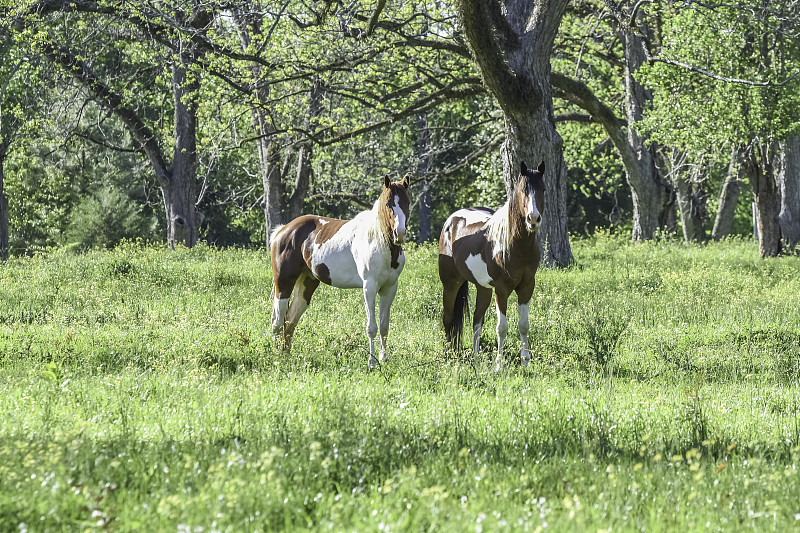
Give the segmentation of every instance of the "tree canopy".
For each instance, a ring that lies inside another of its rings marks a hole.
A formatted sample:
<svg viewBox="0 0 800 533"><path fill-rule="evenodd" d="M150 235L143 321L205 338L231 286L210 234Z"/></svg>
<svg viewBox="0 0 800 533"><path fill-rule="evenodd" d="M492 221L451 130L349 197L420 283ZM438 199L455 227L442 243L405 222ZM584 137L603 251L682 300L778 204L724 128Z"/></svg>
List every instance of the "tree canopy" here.
<svg viewBox="0 0 800 533"><path fill-rule="evenodd" d="M797 3L748 0L726 4L661 1L572 0L555 19L533 9L523 25L490 0L473 5L493 22L470 30L469 12L458 2L337 1L289 2L285 0L133 2L47 0L0 3L0 201L0 221L7 216L8 243L0 248L23 254L53 246L111 246L127 237L191 244L200 238L221 245L260 245L268 239L269 229L304 211L346 218L368 205L385 175L419 174L420 190L414 190L411 229L434 239L449 211L469 205L502 204L515 158L552 158L559 194L549 205L565 205L559 237L609 227L652 239L655 228L668 234L687 224L688 203L681 203L683 170L670 170L677 149L697 163L695 194L722 194L731 147L769 142L778 156L787 140L800 133L800 31ZM541 120L554 125L529 149L511 137L538 138L521 111L528 95L549 94L552 111ZM540 50L525 44L538 42L536 20L553 36ZM713 200L697 220L702 230L719 203ZM738 232L750 227L748 209L738 209ZM752 178L743 176L742 202L749 197ZM494 56L475 55L482 42ZM546 92L536 84L548 79Z"/></svg>

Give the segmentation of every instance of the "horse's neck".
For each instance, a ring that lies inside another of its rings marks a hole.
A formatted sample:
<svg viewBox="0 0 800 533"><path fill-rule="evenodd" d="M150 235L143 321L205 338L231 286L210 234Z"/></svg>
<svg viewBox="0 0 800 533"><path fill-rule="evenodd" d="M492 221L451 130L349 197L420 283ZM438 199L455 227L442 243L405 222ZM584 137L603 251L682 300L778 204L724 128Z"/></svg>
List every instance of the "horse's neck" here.
<svg viewBox="0 0 800 533"><path fill-rule="evenodd" d="M359 222L359 228L362 232L366 240L377 243L382 245L391 243L389 231L385 222L383 214L380 209L379 199L373 206L371 210L362 212L359 216L363 218Z"/></svg>
<svg viewBox="0 0 800 533"><path fill-rule="evenodd" d="M512 248L516 251L527 253L538 250L537 234L528 232L525 221L525 217L519 209L513 204L512 200L508 200L508 206L509 230L511 237L511 241L509 244L509 252Z"/></svg>

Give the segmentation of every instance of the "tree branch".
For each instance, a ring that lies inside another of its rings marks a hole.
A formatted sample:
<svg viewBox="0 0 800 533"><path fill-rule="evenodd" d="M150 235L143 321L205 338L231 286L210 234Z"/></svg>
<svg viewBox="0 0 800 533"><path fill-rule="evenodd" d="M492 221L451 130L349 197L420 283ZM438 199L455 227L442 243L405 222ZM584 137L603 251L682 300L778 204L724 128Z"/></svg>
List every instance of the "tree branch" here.
<svg viewBox="0 0 800 533"><path fill-rule="evenodd" d="M154 133L124 101L123 96L115 92L95 75L84 62L78 59L77 55L65 47L56 50L52 44L44 43L43 48L45 55L68 72L82 85L98 104L112 112L117 116L141 145L153 166L160 184L164 187L169 181L169 175L162 150Z"/></svg>
<svg viewBox="0 0 800 533"><path fill-rule="evenodd" d="M759 82L737 78L732 78L719 75L698 67L693 66L683 62L659 57L649 57L648 61L652 63L662 63L678 67L707 77L713 79L727 83L732 83L755 87L780 87L790 82L800 76L800 71L795 72L782 81L778 82L767 81L765 82Z"/></svg>
<svg viewBox="0 0 800 533"><path fill-rule="evenodd" d="M363 198L363 193L335 192L330 193L319 193L306 198L306 203L312 203L318 201L326 201L343 200L348 201L358 206L369 210L372 206L372 203Z"/></svg>

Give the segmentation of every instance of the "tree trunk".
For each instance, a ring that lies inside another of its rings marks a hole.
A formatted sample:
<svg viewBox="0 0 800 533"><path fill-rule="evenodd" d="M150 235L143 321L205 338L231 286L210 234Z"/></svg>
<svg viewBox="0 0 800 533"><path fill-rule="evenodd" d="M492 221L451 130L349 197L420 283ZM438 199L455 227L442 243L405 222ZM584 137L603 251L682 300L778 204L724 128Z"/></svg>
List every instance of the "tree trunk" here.
<svg viewBox="0 0 800 533"><path fill-rule="evenodd" d="M551 80L559 96L580 107L592 115L603 127L619 153L626 172L626 180L631 190L633 205L633 225L632 238L634 242L652 239L659 228L671 231L674 226L674 194L669 185L662 180L658 172L655 145L649 143L635 131L635 123L640 120L651 95L634 79L634 74L645 60L643 39L637 35L622 34L625 56L625 76L626 116L624 120L618 117L613 109L599 100L586 84L558 73L551 74ZM641 24L642 31L647 32L647 27Z"/></svg>
<svg viewBox="0 0 800 533"><path fill-rule="evenodd" d="M194 76L187 76L186 58L182 56L181 61L173 66L174 126L174 156L169 178L162 188L167 224L167 244L173 249L177 243L190 247L194 246L198 239L198 219L196 207L197 148L196 143L197 121L197 110L196 93L199 88L199 83Z"/></svg>
<svg viewBox="0 0 800 533"><path fill-rule="evenodd" d="M503 111L505 138L501 151L506 188L517 178L522 160L533 168L544 160L546 190L543 223L539 234L544 251L544 263L553 266L566 266L574 263L566 223L566 168L563 157L563 142L555 127L550 79L551 70L550 63L554 40L569 0L509 0L503 3L490 0L457 0L457 8L467 41L481 72L484 83L497 100Z"/></svg>
<svg viewBox="0 0 800 533"><path fill-rule="evenodd" d="M778 176L780 199L780 206L779 221L783 244L787 250L795 250L800 244L800 136L795 135L785 141L780 168Z"/></svg>
<svg viewBox="0 0 800 533"><path fill-rule="evenodd" d="M760 145L748 147L743 166L752 186L755 201L759 243L759 257L776 257L781 252L781 231L779 222L780 202L780 193L775 176L775 158L776 148L774 143L767 145Z"/></svg>
<svg viewBox="0 0 800 533"><path fill-rule="evenodd" d="M9 255L9 223L8 200L4 187L4 164L8 149L7 143L1 141L0 146L0 261L4 261L8 259Z"/></svg>
<svg viewBox="0 0 800 533"><path fill-rule="evenodd" d="M730 235L733 224L736 206L738 202L740 191L740 181L739 176L741 172L741 166L738 161L739 155L739 150L737 146L733 146L732 153L727 176L722 188L720 195L719 207L712 232L712 238L716 241L721 240Z"/></svg>
<svg viewBox="0 0 800 533"><path fill-rule="evenodd" d="M297 153L297 171L293 191L289 201L289 208L286 222L301 215L303 211L313 172L312 164L313 152L313 144L311 139L303 139L299 145ZM322 110L321 106L323 93L318 82L314 82L309 92L308 107L308 114L305 124L306 130L312 133L316 130L316 124Z"/></svg>
<svg viewBox="0 0 800 533"><path fill-rule="evenodd" d="M702 242L706 240L705 227L707 217L706 202L706 196L700 170L702 163L702 157L700 162L687 172L674 172L676 194L685 244Z"/></svg>
<svg viewBox="0 0 800 533"><path fill-rule="evenodd" d="M554 119L549 125L543 120L537 123L526 120L517 120L507 115L505 122L505 139L501 149L504 167L504 174L508 194L519 173L520 165L524 160L528 166L538 165L543 159L545 163L545 206L539 237L546 263L550 266L566 267L573 262L566 222L566 165L563 158L562 139L555 130ZM549 108L552 112L552 99Z"/></svg>
<svg viewBox="0 0 800 533"><path fill-rule="evenodd" d="M665 212L670 194L669 186L660 179L656 163L656 147L654 143L647 143L647 139L636 133L635 124L642 119L646 104L653 99L651 93L635 80L634 75L645 62L644 39L625 30L623 37L625 64L625 74L624 79L628 136L628 143L633 153L634 160L626 168L627 181L631 189L633 205L633 223L632 240L636 242L653 239L657 230L666 222ZM643 24L639 24L643 31L649 31Z"/></svg>
<svg viewBox="0 0 800 533"><path fill-rule="evenodd" d="M263 191L262 205L265 219L265 246L269 248L272 231L284 222L283 211L284 188L282 180L280 147L275 140L275 129L270 119L268 111L270 88L263 80L264 75L262 66L254 63L250 70L253 80L250 109L252 122L255 133ZM242 48L246 52L253 41L253 35L261 36L262 30L262 22L257 9L251 9L250 2L242 2L233 11L233 19L239 35Z"/></svg>
<svg viewBox="0 0 800 533"><path fill-rule="evenodd" d="M428 176L430 165L430 131L428 127L427 117L427 113L417 113L417 183L415 187L418 192L419 229L417 243L423 243L428 242L431 238L431 196L429 188L430 184L428 180Z"/></svg>

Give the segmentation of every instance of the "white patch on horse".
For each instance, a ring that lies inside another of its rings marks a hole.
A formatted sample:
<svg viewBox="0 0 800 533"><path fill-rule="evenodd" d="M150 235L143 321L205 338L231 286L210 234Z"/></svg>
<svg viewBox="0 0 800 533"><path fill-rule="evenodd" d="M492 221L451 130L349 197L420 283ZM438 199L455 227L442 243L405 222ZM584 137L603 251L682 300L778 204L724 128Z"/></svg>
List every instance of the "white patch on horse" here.
<svg viewBox="0 0 800 533"><path fill-rule="evenodd" d="M529 231L537 229L539 224L540 223L536 220L540 217L540 213L537 206L533 186L529 184L528 191L528 203L526 217L526 223L528 226Z"/></svg>
<svg viewBox="0 0 800 533"><path fill-rule="evenodd" d="M529 311L530 303L525 304L518 304L518 310L519 320L518 325L521 344L521 361L523 366L528 366L530 359L529 342L528 338L529 328Z"/></svg>
<svg viewBox="0 0 800 533"><path fill-rule="evenodd" d="M400 199L398 195L395 195L394 200L394 205L392 209L394 217L395 231L398 236L405 236L406 230L406 217L403 211L400 206Z"/></svg>
<svg viewBox="0 0 800 533"><path fill-rule="evenodd" d="M326 220L325 220L321 218L319 220L320 225L323 226L328 223L330 222Z"/></svg>
<svg viewBox="0 0 800 533"><path fill-rule="evenodd" d="M484 210L478 209L462 209L453 213L452 217L459 217L464 219L466 225L471 225L477 223L484 223L488 221L492 214Z"/></svg>
<svg viewBox="0 0 800 533"><path fill-rule="evenodd" d="M311 259L311 270L317 278L319 267L324 264L327 269L331 286L342 288L361 288L362 280L359 274L353 252L354 239L359 226L354 222L358 217L343 225L329 240L321 244L314 241Z"/></svg>
<svg viewBox="0 0 800 533"><path fill-rule="evenodd" d="M492 279L488 273L488 267L480 255L470 254L466 259L465 264L475 279L478 285L488 288L493 288L491 284Z"/></svg>

